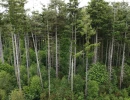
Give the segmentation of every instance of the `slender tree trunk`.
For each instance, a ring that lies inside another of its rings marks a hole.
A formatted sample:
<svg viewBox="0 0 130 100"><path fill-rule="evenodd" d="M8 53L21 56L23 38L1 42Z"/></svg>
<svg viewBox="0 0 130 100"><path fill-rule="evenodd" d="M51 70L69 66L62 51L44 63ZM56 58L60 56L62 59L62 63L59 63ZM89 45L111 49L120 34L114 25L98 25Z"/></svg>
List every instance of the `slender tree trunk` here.
<svg viewBox="0 0 130 100"><path fill-rule="evenodd" d="M125 58L125 54L126 44L124 40L123 50L122 61L121 69L120 78L120 88L121 90L123 80L124 74L124 66ZM126 31L125 33L125 40L126 38ZM126 25L127 25L127 24L126 23Z"/></svg>
<svg viewBox="0 0 130 100"><path fill-rule="evenodd" d="M1 37L1 29L0 31L0 59L3 64L4 62L3 51L3 47Z"/></svg>
<svg viewBox="0 0 130 100"><path fill-rule="evenodd" d="M14 34L15 45L16 49L15 47L16 51L15 49L16 53L15 51L16 55L15 53L16 57L16 64L17 70L18 84L19 89L21 92L21 84L20 71L19 58L19 46L18 45L19 39L18 39L16 34Z"/></svg>
<svg viewBox="0 0 130 100"><path fill-rule="evenodd" d="M108 62L107 57L108 59L108 54L109 48L108 50L109 46L108 48L109 44L108 46L108 39L107 42L106 53L105 65L107 65L107 60Z"/></svg>
<svg viewBox="0 0 130 100"><path fill-rule="evenodd" d="M118 42L117 47L118 45L117 49L116 60L116 67L118 67L118 63L119 57L120 46Z"/></svg>
<svg viewBox="0 0 130 100"><path fill-rule="evenodd" d="M14 65L15 69L15 73L17 81L18 84L18 76L16 63L17 59L16 61L16 55L15 42L14 35L15 34L11 33L12 37L12 41L13 51Z"/></svg>
<svg viewBox="0 0 130 100"><path fill-rule="evenodd" d="M50 55L50 41L49 36L50 38L49 34L48 21L47 22L47 32L48 44L47 42L48 46L48 86L49 92L48 90L49 100L50 98L50 72L51 68Z"/></svg>
<svg viewBox="0 0 130 100"><path fill-rule="evenodd" d="M42 90L43 88L43 84L41 72L40 67L38 54L37 47L37 41L35 36L35 40L34 37L33 32L32 35L33 41L35 52L37 64L37 68L40 79L41 83Z"/></svg>
<svg viewBox="0 0 130 100"><path fill-rule="evenodd" d="M97 45L94 49L94 61L93 62L94 64L97 63L97 57L98 47ZM99 43L98 42L98 33L96 33L95 38L95 44Z"/></svg>
<svg viewBox="0 0 130 100"><path fill-rule="evenodd" d="M55 35L56 45L56 78L58 78L58 66L59 68L58 63L58 46L57 33L57 24L56 26L56 32L55 33L56 37Z"/></svg>
<svg viewBox="0 0 130 100"><path fill-rule="evenodd" d="M71 64L72 62L71 71L71 90L73 93L73 78L74 68L73 70L74 64L73 65L74 61L73 63L73 58L72 56L72 60Z"/></svg>
<svg viewBox="0 0 130 100"><path fill-rule="evenodd" d="M76 73L76 47L77 35L76 37L77 33L76 30L76 26L75 24L74 30L75 34L74 41L75 45L74 43L74 76Z"/></svg>
<svg viewBox="0 0 130 100"><path fill-rule="evenodd" d="M70 45L70 49L69 53L70 51L69 60L69 70L68 77L68 81L69 81L71 76L71 72L72 60L71 62L72 54L72 40Z"/></svg>
<svg viewBox="0 0 130 100"><path fill-rule="evenodd" d="M27 76L28 80L27 78L28 81L28 85L30 80L29 67L29 41L28 34L25 34L25 44L26 56L26 62L27 72Z"/></svg>
<svg viewBox="0 0 130 100"><path fill-rule="evenodd" d="M112 36L111 47L110 48L110 52L109 65L108 64L109 70L109 77L111 81L112 71L112 65L113 53L114 40L114 36Z"/></svg>

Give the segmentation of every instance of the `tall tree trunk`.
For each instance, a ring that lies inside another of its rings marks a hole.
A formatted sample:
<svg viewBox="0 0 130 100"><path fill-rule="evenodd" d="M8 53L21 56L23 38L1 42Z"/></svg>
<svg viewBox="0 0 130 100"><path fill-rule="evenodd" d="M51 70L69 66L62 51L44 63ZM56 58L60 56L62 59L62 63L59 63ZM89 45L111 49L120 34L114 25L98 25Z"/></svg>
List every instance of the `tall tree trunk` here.
<svg viewBox="0 0 130 100"><path fill-rule="evenodd" d="M107 57L108 59L108 54L109 48L108 50L109 46L108 48L109 44L108 46L108 39L107 42L106 53L105 65L107 65L107 60L108 62Z"/></svg>
<svg viewBox="0 0 130 100"><path fill-rule="evenodd" d="M68 82L70 80L71 74L71 69L72 63L71 58L72 60L72 42L71 40L70 48L69 53L70 51L69 58L69 69L68 78Z"/></svg>
<svg viewBox="0 0 130 100"><path fill-rule="evenodd" d="M18 76L16 63L17 59L16 61L16 51L15 47L16 49L15 44L14 34L12 33L11 32L12 37L12 41L13 51L13 56L14 60L12 61L14 61L15 73L17 81L17 85L18 83Z"/></svg>
<svg viewBox="0 0 130 100"><path fill-rule="evenodd" d="M27 71L27 75L28 85L30 80L29 67L29 41L28 34L25 34L25 44L26 56L26 63Z"/></svg>
<svg viewBox="0 0 130 100"><path fill-rule="evenodd" d="M109 72L109 77L111 81L112 71L112 65L113 53L114 40L114 36L112 36L112 39L110 47L110 53L108 54L110 54L109 58L110 56L108 64Z"/></svg>
<svg viewBox="0 0 130 100"><path fill-rule="evenodd" d="M58 66L59 68L58 63L58 46L57 33L57 24L56 26L56 32L55 33L56 37L55 35L56 45L56 78L58 78Z"/></svg>
<svg viewBox="0 0 130 100"><path fill-rule="evenodd" d="M32 32L32 35L33 41L35 52L37 64L37 68L40 79L41 83L42 90L43 88L43 84L41 72L40 67L38 54L37 47L37 40L36 36L34 40L34 36Z"/></svg>
<svg viewBox="0 0 130 100"><path fill-rule="evenodd" d="M47 22L47 36L48 44L47 42L48 46L48 84L49 82L48 86L49 92L48 90L49 100L50 98L50 72L51 68L50 55L50 38L49 34L48 21Z"/></svg>
<svg viewBox="0 0 130 100"><path fill-rule="evenodd" d="M74 76L76 73L76 44L77 38L76 34L77 36L76 28L76 24L74 28L75 35L73 36L75 36L74 39ZM75 17L75 19L76 19L76 18Z"/></svg>
<svg viewBox="0 0 130 100"><path fill-rule="evenodd" d="M19 89L21 92L21 84L20 71L19 58L19 47L18 42L19 44L19 37L18 39L16 34L14 34L15 46L16 47L15 50L16 55L15 53L16 57L16 66L17 70L18 84Z"/></svg>
<svg viewBox="0 0 130 100"><path fill-rule="evenodd" d="M3 51L3 47L1 37L1 28L0 30L0 59L3 64L4 62Z"/></svg>
<svg viewBox="0 0 130 100"><path fill-rule="evenodd" d="M97 63L97 57L98 47L97 45L94 49L94 61L93 62L94 64ZM99 43L98 42L98 31L95 36L95 44Z"/></svg>
<svg viewBox="0 0 130 100"><path fill-rule="evenodd" d="M120 88L121 90L123 80L124 74L124 66L125 58L125 54L126 44L124 40L123 50L122 61L121 69L120 78ZM126 38L126 31L125 33L125 40ZM127 24L126 25L127 27Z"/></svg>
<svg viewBox="0 0 130 100"><path fill-rule="evenodd" d="M72 60L71 64L72 62L71 66L72 64L71 69L71 90L73 93L73 78L74 68L73 70L74 64L73 65L74 61L73 63L73 58L72 56Z"/></svg>
<svg viewBox="0 0 130 100"><path fill-rule="evenodd" d="M118 63L119 57L120 46L118 42L117 44L117 48L116 61L116 67L118 67Z"/></svg>

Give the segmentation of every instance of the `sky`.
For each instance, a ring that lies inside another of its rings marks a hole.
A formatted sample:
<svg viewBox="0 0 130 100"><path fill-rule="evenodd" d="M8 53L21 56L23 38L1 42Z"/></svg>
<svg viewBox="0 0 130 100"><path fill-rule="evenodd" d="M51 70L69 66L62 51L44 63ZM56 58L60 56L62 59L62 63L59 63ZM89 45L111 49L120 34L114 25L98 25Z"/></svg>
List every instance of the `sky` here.
<svg viewBox="0 0 130 100"><path fill-rule="evenodd" d="M30 9L32 11L36 10L40 12L42 11L42 5L40 4L43 4L47 6L49 4L50 0L27 0L27 4L25 5L25 9ZM79 0L80 3L79 6L82 7L88 4L86 3L90 1L91 0L89 0ZM111 2L116 1L114 2L120 1L118 2L124 1L122 0L107 0L105 1ZM130 2L130 0L124 0L126 2ZM63 0L67 3L69 0Z"/></svg>

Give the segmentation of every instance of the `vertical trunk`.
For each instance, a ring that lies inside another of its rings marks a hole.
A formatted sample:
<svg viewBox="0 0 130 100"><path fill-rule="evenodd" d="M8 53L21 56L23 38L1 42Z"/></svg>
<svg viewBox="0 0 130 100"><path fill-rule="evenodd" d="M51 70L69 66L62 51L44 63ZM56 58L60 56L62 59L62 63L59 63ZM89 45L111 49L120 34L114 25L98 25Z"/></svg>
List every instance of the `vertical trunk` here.
<svg viewBox="0 0 130 100"><path fill-rule="evenodd" d="M125 50L126 44L124 42L123 49L122 62L121 68L120 79L120 89L122 86L123 78L124 70L124 66L125 54Z"/></svg>
<svg viewBox="0 0 130 100"><path fill-rule="evenodd" d="M3 47L1 37L1 29L0 31L0 59L3 64L4 62L3 51Z"/></svg>
<svg viewBox="0 0 130 100"><path fill-rule="evenodd" d="M76 32L76 24L74 28L75 28L74 30L75 34L74 41L75 45L74 43L74 76L76 73L76 40L77 42L76 34L77 36Z"/></svg>
<svg viewBox="0 0 130 100"><path fill-rule="evenodd" d="M48 20L47 23L47 34L48 44L47 42L48 46L48 84L49 82L48 86L49 92L48 90L49 97L50 99L50 72L51 68L50 57L50 44L49 33L48 24Z"/></svg>
<svg viewBox="0 0 130 100"><path fill-rule="evenodd" d="M114 41L114 35L112 35L111 43L110 52L110 56L108 65L109 71L109 76L111 82L112 70L112 63L113 53ZM113 22L113 26L115 23L115 8L114 11ZM113 34L115 31L114 26L113 28Z"/></svg>
<svg viewBox="0 0 130 100"><path fill-rule="evenodd" d="M69 53L70 51L69 60L69 69L68 78L68 82L70 80L71 72L71 68L72 64L71 66L72 62L71 64L72 52L72 40L70 45L70 49Z"/></svg>
<svg viewBox="0 0 130 100"><path fill-rule="evenodd" d="M29 83L30 78L28 77L30 77L29 72L29 41L28 34L25 34L25 44L26 56L26 63L27 71L27 75L28 85Z"/></svg>
<svg viewBox="0 0 130 100"><path fill-rule="evenodd" d="M71 71L71 90L73 93L73 75L74 71L73 66L74 68L73 63L73 58L72 56L72 60L71 64L72 62Z"/></svg>
<svg viewBox="0 0 130 100"><path fill-rule="evenodd" d="M17 81L18 84L18 76L16 63L16 55L15 42L14 35L15 34L11 33L12 37L12 41L13 51L13 56L14 60L12 61L14 61L15 73Z"/></svg>
<svg viewBox="0 0 130 100"><path fill-rule="evenodd" d="M109 49L108 51L108 39L107 42L106 53L105 65L107 65L107 61L108 53Z"/></svg>
<svg viewBox="0 0 130 100"><path fill-rule="evenodd" d="M18 43L17 41L18 45L18 49L19 59L18 57L19 61L19 65L21 65L21 53L20 44L20 40L19 36L20 38L19 33L17 37L18 37L18 41L17 39Z"/></svg>
<svg viewBox="0 0 130 100"><path fill-rule="evenodd" d="M103 60L104 54L104 50L103 52L104 48L103 50L104 45L104 41L102 39L102 43L100 44L102 44L101 49L101 62L104 63L104 58Z"/></svg>
<svg viewBox="0 0 130 100"><path fill-rule="evenodd" d="M116 60L116 67L118 67L118 62L119 56L120 46L118 42L117 47L118 45L117 49Z"/></svg>
<svg viewBox="0 0 130 100"><path fill-rule="evenodd" d="M126 44L124 40L123 50L122 61L121 69L120 78L120 89L122 86L123 78L124 70L124 66L125 58L125 54ZM125 40L126 38L126 31L125 33Z"/></svg>
<svg viewBox="0 0 130 100"><path fill-rule="evenodd" d="M118 59L119 57L118 62L118 66L121 66L121 57L123 50L122 52L122 47L123 43L121 41L120 46L119 54Z"/></svg>
<svg viewBox="0 0 130 100"><path fill-rule="evenodd" d="M56 34L55 39L56 37L55 41L56 40L56 78L58 78L58 45L57 44L58 44L57 40L57 24L56 27L56 31L55 36Z"/></svg>
<svg viewBox="0 0 130 100"><path fill-rule="evenodd" d="M15 46L17 48L15 48L16 62L17 73L18 81L18 85L20 92L21 90L21 84L20 71L19 58L19 49L18 44L19 40L18 42L19 39L18 39L16 34L14 34Z"/></svg>
<svg viewBox="0 0 130 100"><path fill-rule="evenodd" d="M112 64L113 52L114 40L114 36L112 36L112 38L110 50L110 55L108 69L109 67L109 77L111 81L112 71Z"/></svg>
<svg viewBox="0 0 130 100"><path fill-rule="evenodd" d="M37 41L35 36L35 40L33 35L32 33L33 42L35 51L35 52L37 64L37 68L40 79L42 88L43 90L43 84L41 72L39 62L39 60L37 48Z"/></svg>
<svg viewBox="0 0 130 100"><path fill-rule="evenodd" d="M98 47L97 45L94 49L94 61L93 62L94 64L97 63L97 57ZM95 40L95 44L99 43L98 42L98 33L96 33Z"/></svg>

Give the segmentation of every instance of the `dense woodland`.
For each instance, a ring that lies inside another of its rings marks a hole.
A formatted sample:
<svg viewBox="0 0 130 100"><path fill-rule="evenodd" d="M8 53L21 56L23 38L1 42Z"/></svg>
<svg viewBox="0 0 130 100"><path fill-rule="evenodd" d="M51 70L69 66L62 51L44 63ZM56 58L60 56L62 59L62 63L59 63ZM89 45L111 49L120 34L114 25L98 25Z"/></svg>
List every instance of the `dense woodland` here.
<svg viewBox="0 0 130 100"><path fill-rule="evenodd" d="M43 4L42 13L40 13L37 11L32 12L32 16L27 14L28 10L23 9L26 3L26 0L0 0L0 9L4 9L4 11L1 10L0 15L0 100L130 100L130 8L128 3L123 1L121 2L107 2L103 0L91 0L86 7L79 8L79 0L70 0L67 4L61 0L49 0L51 1L47 8Z"/></svg>

